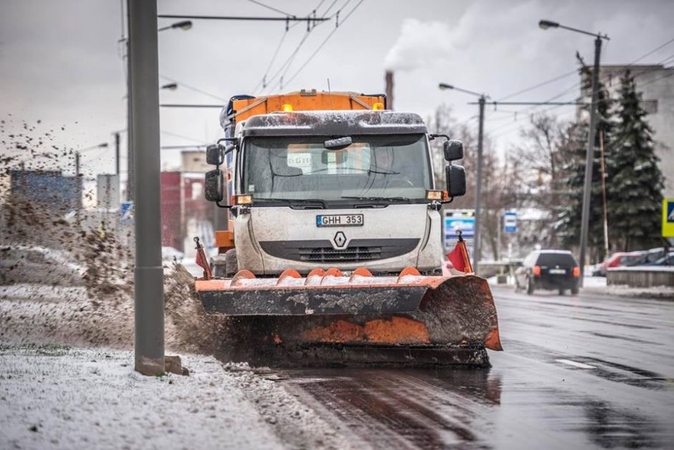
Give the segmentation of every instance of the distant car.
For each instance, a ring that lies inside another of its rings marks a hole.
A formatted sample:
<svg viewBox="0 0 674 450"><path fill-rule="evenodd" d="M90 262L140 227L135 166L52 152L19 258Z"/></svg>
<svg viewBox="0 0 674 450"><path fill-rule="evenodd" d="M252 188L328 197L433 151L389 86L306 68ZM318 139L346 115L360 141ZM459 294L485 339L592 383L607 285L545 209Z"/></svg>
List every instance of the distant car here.
<svg viewBox="0 0 674 450"><path fill-rule="evenodd" d="M521 266L516 269L515 274L516 289L526 289L527 294L532 295L536 289L557 290L561 296L567 289L574 295L579 293L580 268L575 258L571 252L563 250L536 250L526 256Z"/></svg>
<svg viewBox="0 0 674 450"><path fill-rule="evenodd" d="M86 268L78 264L72 255L64 251L37 246L15 245L2 245L0 249L0 285L23 283L39 284L63 286L79 286L84 285L84 276Z"/></svg>
<svg viewBox="0 0 674 450"><path fill-rule="evenodd" d="M168 246L164 246L161 248L162 254L162 260L167 261L171 261L182 262L184 257L184 253L172 247Z"/></svg>
<svg viewBox="0 0 674 450"><path fill-rule="evenodd" d="M613 254L602 263L597 266L592 272L592 276L600 276L605 277L607 269L617 267L630 266L639 264L646 259L646 252L638 251L632 252L617 252Z"/></svg>
<svg viewBox="0 0 674 450"><path fill-rule="evenodd" d="M651 262L643 264L643 265L650 266L674 266L674 251L673 251L671 252L670 252L666 255L662 257L661 258Z"/></svg>

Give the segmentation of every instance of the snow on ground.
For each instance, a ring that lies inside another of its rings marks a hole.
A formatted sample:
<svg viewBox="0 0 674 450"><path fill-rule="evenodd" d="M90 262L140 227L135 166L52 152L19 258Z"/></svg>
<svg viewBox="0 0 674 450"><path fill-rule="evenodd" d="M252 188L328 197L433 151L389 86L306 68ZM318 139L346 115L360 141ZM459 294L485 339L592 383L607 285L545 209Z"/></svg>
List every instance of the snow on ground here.
<svg viewBox="0 0 674 450"><path fill-rule="evenodd" d="M145 377L134 371L133 334L133 301L128 292L112 290L110 295L94 295L85 288L60 288L25 284L0 287L0 449L122 449L126 448L171 449L213 448L260 449L297 448L335 449L352 448L345 437L278 383L279 376L269 369L253 369L245 364L226 363L194 351L208 353L218 347L207 341L215 338L213 324L202 317L189 293L189 286L177 283L173 276L187 276L176 272L165 281L167 354L179 354L190 376L169 374L159 377Z"/></svg>
<svg viewBox="0 0 674 450"><path fill-rule="evenodd" d="M661 286L646 288L636 288L625 285L607 285L607 281L605 277L601 277L585 276L583 280L583 286L581 289L581 294L597 294L613 296L640 298L657 298L674 299L674 287ZM488 279L490 286L498 288L510 288L514 289L515 282L513 277L507 276L505 284L499 284L496 276Z"/></svg>

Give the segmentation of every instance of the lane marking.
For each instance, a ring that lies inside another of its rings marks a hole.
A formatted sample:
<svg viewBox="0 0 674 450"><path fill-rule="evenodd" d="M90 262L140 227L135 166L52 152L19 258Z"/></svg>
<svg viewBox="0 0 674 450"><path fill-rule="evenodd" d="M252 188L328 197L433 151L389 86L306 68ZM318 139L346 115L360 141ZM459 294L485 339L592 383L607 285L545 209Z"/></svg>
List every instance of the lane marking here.
<svg viewBox="0 0 674 450"><path fill-rule="evenodd" d="M577 362L565 359L559 359L555 361L557 362L584 369L594 369L595 367L593 366Z"/></svg>

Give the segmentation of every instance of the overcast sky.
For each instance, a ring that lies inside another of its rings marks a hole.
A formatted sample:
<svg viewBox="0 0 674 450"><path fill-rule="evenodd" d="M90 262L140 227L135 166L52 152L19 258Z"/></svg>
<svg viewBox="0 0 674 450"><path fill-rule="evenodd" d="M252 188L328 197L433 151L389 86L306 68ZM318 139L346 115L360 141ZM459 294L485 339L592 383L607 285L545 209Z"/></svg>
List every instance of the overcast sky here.
<svg viewBox="0 0 674 450"><path fill-rule="evenodd" d="M629 64L674 37L674 2L666 0L619 1L387 0L295 0L291 1L209 0L174 1L158 0L158 14L284 17L285 13L303 18L315 10L318 17L333 17L307 33L306 23L292 24L286 33L286 23L196 20L191 30L169 30L159 33L159 70L161 84L176 80L181 86L175 91L161 90L160 103L222 103L232 95L295 91L304 88L335 91L384 92L384 70L395 70L394 109L416 112L427 118L442 103L452 106L456 120L476 126L477 106L466 104L476 99L456 91L439 91L439 82L490 95L493 100L543 101L565 92L556 101L574 100L578 92L576 50L589 65L593 62L593 37L559 29L540 30L538 20L549 19L571 27L608 34L611 39L604 47L602 64ZM126 129L124 45L118 42L125 35L123 0L0 0L0 119L5 120L5 133L25 123L36 126L35 135L52 130L56 145L83 149L106 141L113 145L112 132ZM164 146L213 143L221 134L217 110L161 109L161 141ZM484 131L491 134L499 152L516 142L519 127L526 124L529 107L508 107L487 111ZM112 147L86 153L82 163L85 169L112 172L114 168ZM639 64L656 64L673 57L673 42L641 60ZM163 150L163 166L167 167L177 161L178 150ZM557 77L561 79L520 95L510 95ZM573 118L573 107L553 109L565 119ZM159 19L160 28L177 20ZM261 88L266 74L267 88Z"/></svg>

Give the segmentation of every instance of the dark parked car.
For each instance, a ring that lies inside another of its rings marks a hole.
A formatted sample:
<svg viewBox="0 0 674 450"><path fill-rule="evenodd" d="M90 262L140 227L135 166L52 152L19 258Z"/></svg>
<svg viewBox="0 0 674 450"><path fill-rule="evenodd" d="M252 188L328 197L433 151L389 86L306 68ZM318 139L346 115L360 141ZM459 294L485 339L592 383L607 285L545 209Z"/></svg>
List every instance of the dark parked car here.
<svg viewBox="0 0 674 450"><path fill-rule="evenodd" d="M536 289L557 290L562 296L565 290L570 290L573 295L579 293L580 269L578 263L571 252L562 250L538 250L530 253L524 260L522 266L517 268L515 272L516 289L526 289L527 294L532 294Z"/></svg>

